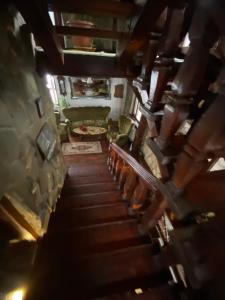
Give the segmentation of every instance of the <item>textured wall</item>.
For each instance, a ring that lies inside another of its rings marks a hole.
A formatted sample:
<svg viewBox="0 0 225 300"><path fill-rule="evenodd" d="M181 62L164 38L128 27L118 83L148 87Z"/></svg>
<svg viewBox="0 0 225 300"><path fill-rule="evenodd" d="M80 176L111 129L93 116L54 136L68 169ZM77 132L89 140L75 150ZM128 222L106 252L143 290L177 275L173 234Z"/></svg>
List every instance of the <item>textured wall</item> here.
<svg viewBox="0 0 225 300"><path fill-rule="evenodd" d="M5 195L13 204L25 217L40 235L45 231L50 213L55 204L64 179L64 167L62 154L60 148L53 111L53 107L47 90L43 81L35 72L35 64L31 40L21 15L11 8L0 11L0 34L1 38L0 55L0 199ZM57 137L56 153L50 161L43 160L36 145L36 139L42 127L46 122ZM35 104L35 100L41 96L44 114L42 118L39 118Z"/></svg>

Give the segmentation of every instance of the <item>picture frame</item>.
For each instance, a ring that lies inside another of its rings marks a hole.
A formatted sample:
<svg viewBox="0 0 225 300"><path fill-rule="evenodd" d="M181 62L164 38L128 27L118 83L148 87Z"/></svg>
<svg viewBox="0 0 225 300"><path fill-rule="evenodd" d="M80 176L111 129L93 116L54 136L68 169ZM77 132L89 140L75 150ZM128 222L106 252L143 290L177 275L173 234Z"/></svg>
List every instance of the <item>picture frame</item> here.
<svg viewBox="0 0 225 300"><path fill-rule="evenodd" d="M41 129L36 139L36 143L40 153L43 159L47 159L49 161L53 157L55 152L57 139L53 131L46 122Z"/></svg>
<svg viewBox="0 0 225 300"><path fill-rule="evenodd" d="M71 99L78 99L87 98L92 99L105 98L105 100L111 100L111 83L110 79L106 78L102 78L82 77L69 77Z"/></svg>

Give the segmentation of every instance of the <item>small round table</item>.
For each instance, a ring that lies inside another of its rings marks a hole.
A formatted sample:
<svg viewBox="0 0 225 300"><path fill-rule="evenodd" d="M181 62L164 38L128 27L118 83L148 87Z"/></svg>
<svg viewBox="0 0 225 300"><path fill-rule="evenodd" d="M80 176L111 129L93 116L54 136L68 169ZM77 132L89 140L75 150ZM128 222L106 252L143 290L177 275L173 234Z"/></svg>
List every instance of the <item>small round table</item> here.
<svg viewBox="0 0 225 300"><path fill-rule="evenodd" d="M73 133L77 134L81 136L97 136L99 137L107 132L107 129L102 127L90 126L86 126L82 128L80 127L78 127L73 129Z"/></svg>

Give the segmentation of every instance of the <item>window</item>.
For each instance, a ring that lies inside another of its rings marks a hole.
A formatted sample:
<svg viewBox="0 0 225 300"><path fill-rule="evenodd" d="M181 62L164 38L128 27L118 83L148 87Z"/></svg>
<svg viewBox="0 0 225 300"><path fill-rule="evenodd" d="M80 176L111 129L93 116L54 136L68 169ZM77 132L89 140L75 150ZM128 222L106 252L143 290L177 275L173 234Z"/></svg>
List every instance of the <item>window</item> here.
<svg viewBox="0 0 225 300"><path fill-rule="evenodd" d="M48 74L47 73L46 78L47 85L46 85L50 93L51 98L54 105L59 105L56 89L55 84L54 77Z"/></svg>
<svg viewBox="0 0 225 300"><path fill-rule="evenodd" d="M139 123L141 118L140 105L139 101L138 100L135 96L134 94L133 96L130 112L131 116L135 119L135 121Z"/></svg>

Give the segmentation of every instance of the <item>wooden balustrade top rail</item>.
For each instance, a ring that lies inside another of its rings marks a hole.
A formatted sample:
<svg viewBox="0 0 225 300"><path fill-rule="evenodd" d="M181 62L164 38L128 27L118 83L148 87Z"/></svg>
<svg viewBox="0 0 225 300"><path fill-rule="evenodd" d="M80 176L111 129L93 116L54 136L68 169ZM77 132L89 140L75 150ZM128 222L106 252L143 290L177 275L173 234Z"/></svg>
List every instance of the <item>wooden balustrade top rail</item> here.
<svg viewBox="0 0 225 300"><path fill-rule="evenodd" d="M135 172L145 183L148 188L160 191L162 194L168 198L170 198L170 196L166 187L161 181L149 172L142 166L141 166L139 162L125 151L119 147L119 146L114 143L113 143L109 145L109 150L111 149L117 153Z"/></svg>

